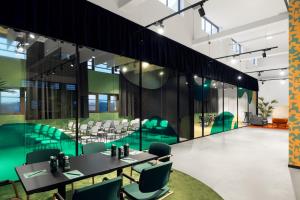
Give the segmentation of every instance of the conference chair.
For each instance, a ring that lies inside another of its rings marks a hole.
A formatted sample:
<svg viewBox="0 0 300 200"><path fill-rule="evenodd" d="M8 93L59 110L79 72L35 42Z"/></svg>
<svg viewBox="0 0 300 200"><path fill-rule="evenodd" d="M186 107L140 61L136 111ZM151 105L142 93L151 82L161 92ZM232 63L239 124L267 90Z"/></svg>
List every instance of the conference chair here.
<svg viewBox="0 0 300 200"><path fill-rule="evenodd" d="M4 180L6 181L0 181L0 186L4 186L10 184L11 184L15 194L15 197L9 199L12 200L21 200L20 196L19 196L15 182L8 180Z"/></svg>
<svg viewBox="0 0 300 200"><path fill-rule="evenodd" d="M121 184L122 180L121 177L118 177L113 179L109 179L105 178L103 182L93 185L78 189L75 190L72 197L72 200L90 200L94 199L109 200L120 200L120 196L121 196L120 192L121 188ZM55 193L53 196L53 200L65 200L58 194L60 193Z"/></svg>
<svg viewBox="0 0 300 200"><path fill-rule="evenodd" d="M172 162L168 161L169 162L162 163L143 169L140 175L139 181L137 181L133 178L132 177L125 174L123 174L123 177L125 177L134 182L130 184L125 186L122 188L122 192L125 194L128 199L133 200L150 200L160 199L164 198L168 196L172 193L167 185L169 181L170 174L172 165Z"/></svg>
<svg viewBox="0 0 300 200"><path fill-rule="evenodd" d="M160 162L166 162L170 160L171 154L171 146L167 144L163 143L155 142L150 145L148 153L158 156L158 160L157 158L154 162L152 161L151 161L136 165L131 168L131 177L132 175L132 171L134 171L138 173L141 173L143 169L150 167Z"/></svg>
<svg viewBox="0 0 300 200"><path fill-rule="evenodd" d="M105 143L101 142L96 142L94 143L89 143L85 145L82 146L82 153L85 155L93 154L105 151L106 150ZM95 182L94 177L92 177L92 183L94 184ZM72 187L73 189L73 184Z"/></svg>

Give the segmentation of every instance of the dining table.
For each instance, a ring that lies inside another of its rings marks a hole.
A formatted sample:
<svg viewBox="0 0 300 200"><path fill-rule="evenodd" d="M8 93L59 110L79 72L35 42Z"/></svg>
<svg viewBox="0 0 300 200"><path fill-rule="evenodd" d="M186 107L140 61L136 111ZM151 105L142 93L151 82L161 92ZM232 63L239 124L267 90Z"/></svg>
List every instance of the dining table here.
<svg viewBox="0 0 300 200"><path fill-rule="evenodd" d="M32 164L29 164L17 167L15 169L20 181L27 195L57 189L59 194L64 198L66 197L66 185L84 179L100 175L106 174L111 172L116 171L118 176L122 175L123 169L128 167L146 162L157 159L157 156L149 153L141 151L131 150L128 157L120 159L116 156L112 157L109 151L86 155L82 155L78 156L70 157L70 169L65 172L62 168L58 168L56 172L51 172L50 167L50 161L41 162Z"/></svg>

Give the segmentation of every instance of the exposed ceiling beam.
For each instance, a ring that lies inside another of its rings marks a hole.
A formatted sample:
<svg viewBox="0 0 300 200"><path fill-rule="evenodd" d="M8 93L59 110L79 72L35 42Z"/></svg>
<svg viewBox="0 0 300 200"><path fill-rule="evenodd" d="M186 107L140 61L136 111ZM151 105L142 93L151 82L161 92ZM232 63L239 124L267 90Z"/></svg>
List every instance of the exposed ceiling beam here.
<svg viewBox="0 0 300 200"><path fill-rule="evenodd" d="M251 30L252 29L253 29L264 26L284 20L288 19L288 12L285 12L278 15L267 18L257 21L244 25L230 29L222 31L213 35L209 36L202 37L197 39L193 40L193 45L198 45L203 43L207 43L208 41L212 41L230 37L231 36L235 34Z"/></svg>

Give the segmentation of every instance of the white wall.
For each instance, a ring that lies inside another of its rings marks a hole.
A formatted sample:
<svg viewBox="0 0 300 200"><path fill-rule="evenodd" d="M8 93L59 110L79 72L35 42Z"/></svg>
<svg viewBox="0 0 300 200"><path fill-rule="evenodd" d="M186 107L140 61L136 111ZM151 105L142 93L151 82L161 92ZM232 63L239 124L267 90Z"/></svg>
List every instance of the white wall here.
<svg viewBox="0 0 300 200"><path fill-rule="evenodd" d="M268 81L263 84L259 81L259 97L264 97L266 101L270 101L274 99L278 101L278 104L275 105L275 109L272 115L273 117L280 118L288 118L288 82L289 81L285 80L283 85L281 80L277 80L273 81Z"/></svg>

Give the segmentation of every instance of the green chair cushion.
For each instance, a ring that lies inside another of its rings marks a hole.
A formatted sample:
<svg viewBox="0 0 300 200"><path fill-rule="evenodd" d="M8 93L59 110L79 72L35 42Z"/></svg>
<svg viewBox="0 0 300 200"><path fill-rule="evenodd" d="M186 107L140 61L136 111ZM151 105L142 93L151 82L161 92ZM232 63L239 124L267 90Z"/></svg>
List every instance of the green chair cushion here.
<svg viewBox="0 0 300 200"><path fill-rule="evenodd" d="M149 162L144 162L146 163L139 164L132 167L133 170L139 173L141 173L143 169L153 166L153 164Z"/></svg>
<svg viewBox="0 0 300 200"><path fill-rule="evenodd" d="M154 200L159 198L165 195L169 190L170 189L166 186L161 189L154 192L144 193L140 192L139 187L140 186L136 183L132 183L132 184L127 185L123 187L123 190L127 196L131 199L136 200Z"/></svg>

